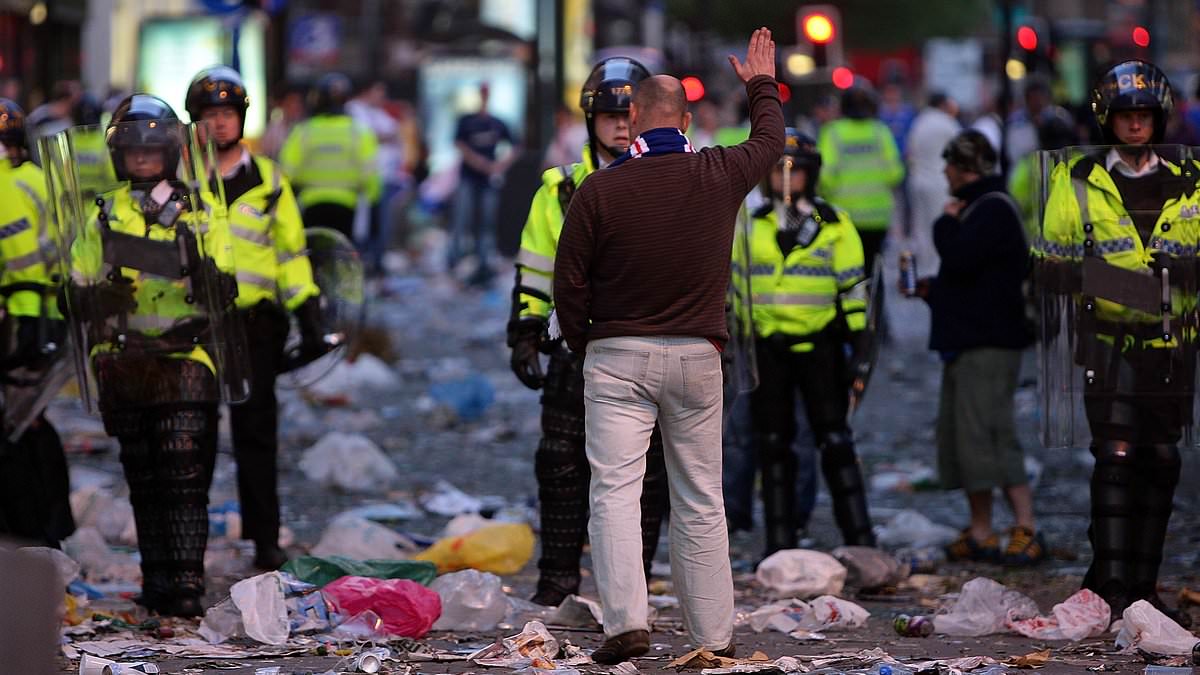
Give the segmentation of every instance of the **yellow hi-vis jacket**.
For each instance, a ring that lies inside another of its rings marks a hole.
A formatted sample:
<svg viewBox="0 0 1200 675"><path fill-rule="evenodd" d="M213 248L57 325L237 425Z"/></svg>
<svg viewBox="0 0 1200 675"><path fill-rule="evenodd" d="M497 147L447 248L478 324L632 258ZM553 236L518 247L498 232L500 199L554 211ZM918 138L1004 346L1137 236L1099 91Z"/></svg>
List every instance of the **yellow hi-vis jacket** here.
<svg viewBox="0 0 1200 675"><path fill-rule="evenodd" d="M526 222L522 231L520 249L515 262L520 266L520 285L552 296L555 256L564 217L563 200L569 200L568 190L572 192L596 169L591 162L591 154L585 144L581 162L552 168L545 171L542 176L542 184L535 193ZM518 315L548 318L553 305L536 296L526 293L519 293L519 301L523 306Z"/></svg>
<svg viewBox="0 0 1200 675"><path fill-rule="evenodd" d="M260 156L251 156L262 182L236 198L229 206L229 229L232 241L238 288L237 306L243 308L252 306L264 300L278 303L288 310L293 310L309 298L320 294L314 281L310 261L305 253L306 243L303 225L295 197L288 182L275 162Z"/></svg>
<svg viewBox="0 0 1200 675"><path fill-rule="evenodd" d="M842 118L827 123L821 126L816 144L823 162L816 191L847 211L862 232L886 230L890 223L894 204L893 189L902 181L905 172L893 137L889 128L877 119L859 119Z"/></svg>
<svg viewBox="0 0 1200 675"><path fill-rule="evenodd" d="M101 225L96 211L91 217L87 228L76 237L71 249L71 275L73 282L82 287L94 285L105 279L110 271L133 280L136 308L128 317L128 330L150 337L159 337L172 328L191 319L203 320L224 308L208 308L197 302L188 302L188 288L184 280L161 277L128 267L112 270L104 260ZM199 243L205 256L211 258L217 269L231 275L235 274L232 247L225 219L224 205L217 204L211 193L204 192L200 213L194 210L180 214L180 220L186 223L202 223L192 231L198 230ZM133 200L131 190L127 184L114 193L106 204L109 226L113 231L157 241L172 242L176 240L175 228L146 222L139 204ZM212 357L201 345L188 352L176 353L175 357L191 359L202 363L215 373ZM91 355L117 350L117 345L97 344L92 346Z"/></svg>
<svg viewBox="0 0 1200 675"><path fill-rule="evenodd" d="M381 194L382 184L376 161L378 142L372 130L358 124L348 114L319 115L303 121L295 126L286 140L280 152L279 160L297 193L300 206L306 208L318 203L334 204L354 209L360 195L364 195L369 203L377 203Z"/></svg>
<svg viewBox="0 0 1200 675"><path fill-rule="evenodd" d="M1042 235L1034 244L1033 255L1044 261L1082 264L1086 255L1096 255L1109 265L1149 275L1154 273L1153 255L1161 253L1193 270L1200 241L1200 216L1194 184L1177 195L1166 197L1147 245L1143 243L1134 221L1125 207L1120 193L1104 165L1103 157L1080 156L1058 165L1052 170L1050 191L1043 219ZM1102 298L1095 298L1096 319L1130 325L1160 323L1162 314L1151 314ZM1194 290L1184 293L1172 285L1172 314L1195 309L1197 300ZM1160 337L1143 341L1141 346L1149 348L1174 347ZM1173 176L1182 175L1178 165L1159 159Z"/></svg>
<svg viewBox="0 0 1200 675"><path fill-rule="evenodd" d="M9 159L0 159L0 292L5 297L5 307L8 313L15 316L38 317L45 311L50 318L62 318L53 299L60 280L56 278L59 273L57 248L51 236L51 215L48 209L46 181L42 171L30 160L14 168ZM30 284L41 286L41 291L28 288ZM27 286L19 290L14 286Z"/></svg>
<svg viewBox="0 0 1200 675"><path fill-rule="evenodd" d="M844 294L864 279L864 256L860 238L848 214L818 199L813 215L820 226L819 232L807 248L798 245L785 255L777 242L778 219L771 203L766 204L754 214L750 233L748 270L743 269L737 252L741 247L736 242L733 266L735 285L744 283L744 276L748 273L755 331L760 338L778 334L791 337L809 336L821 332L842 313L850 331L859 331L865 328L865 300ZM811 342L800 342L792 347L793 351L811 351Z"/></svg>

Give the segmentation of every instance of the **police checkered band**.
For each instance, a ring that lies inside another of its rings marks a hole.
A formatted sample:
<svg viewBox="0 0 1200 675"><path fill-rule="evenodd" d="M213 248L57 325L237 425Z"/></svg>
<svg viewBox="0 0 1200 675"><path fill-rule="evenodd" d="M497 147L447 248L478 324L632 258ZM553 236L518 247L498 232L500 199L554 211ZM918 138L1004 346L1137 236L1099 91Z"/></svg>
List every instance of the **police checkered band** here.
<svg viewBox="0 0 1200 675"><path fill-rule="evenodd" d="M858 266L841 271L836 275L836 279L839 284L864 276L864 267Z"/></svg>
<svg viewBox="0 0 1200 675"><path fill-rule="evenodd" d="M785 268L783 274L787 276L829 277L835 276L831 267L811 267L800 265L797 265Z"/></svg>
<svg viewBox="0 0 1200 675"><path fill-rule="evenodd" d="M1180 242L1175 240L1165 239L1161 239L1157 241L1157 248L1162 251L1172 256L1179 257L1190 257L1195 256L1198 250L1197 246Z"/></svg>

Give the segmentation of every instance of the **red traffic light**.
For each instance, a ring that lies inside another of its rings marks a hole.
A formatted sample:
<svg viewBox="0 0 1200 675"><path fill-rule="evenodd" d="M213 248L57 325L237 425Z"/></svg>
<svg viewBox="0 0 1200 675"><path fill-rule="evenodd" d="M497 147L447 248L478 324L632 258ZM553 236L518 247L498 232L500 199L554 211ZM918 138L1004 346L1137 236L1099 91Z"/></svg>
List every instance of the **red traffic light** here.
<svg viewBox="0 0 1200 675"><path fill-rule="evenodd" d="M833 40L835 32L834 24L830 16L822 13L813 13L803 18L802 22L803 30L806 38L810 41L817 44L827 44Z"/></svg>
<svg viewBox="0 0 1200 675"><path fill-rule="evenodd" d="M854 74L848 67L838 67L833 70L831 74L833 85L839 89L849 89L854 83Z"/></svg>
<svg viewBox="0 0 1200 675"><path fill-rule="evenodd" d="M681 80L685 93L686 98L688 102L695 102L700 100L704 97L705 91L704 85L698 77L692 76L687 76Z"/></svg>
<svg viewBox="0 0 1200 675"><path fill-rule="evenodd" d="M790 100L791 96L791 89L786 83L781 82L778 83L778 87L780 98L782 103L786 103Z"/></svg>
<svg viewBox="0 0 1200 675"><path fill-rule="evenodd" d="M1029 26L1021 26L1017 32L1017 41L1020 47L1027 51L1032 51L1036 50L1038 43L1038 36L1036 30Z"/></svg>
<svg viewBox="0 0 1200 675"><path fill-rule="evenodd" d="M1150 33L1144 26L1136 26L1132 31L1132 39L1135 45L1142 48L1148 47L1150 43Z"/></svg>

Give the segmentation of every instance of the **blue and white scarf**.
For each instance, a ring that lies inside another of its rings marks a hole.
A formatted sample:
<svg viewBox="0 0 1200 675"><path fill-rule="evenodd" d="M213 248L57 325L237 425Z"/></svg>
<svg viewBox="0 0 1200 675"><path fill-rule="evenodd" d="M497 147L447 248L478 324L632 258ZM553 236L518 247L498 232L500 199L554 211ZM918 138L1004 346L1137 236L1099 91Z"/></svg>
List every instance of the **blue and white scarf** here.
<svg viewBox="0 0 1200 675"><path fill-rule="evenodd" d="M685 134L677 128L662 127L649 130L636 137L626 152L611 163L607 168L613 168L630 159L681 152L690 153L696 152Z"/></svg>

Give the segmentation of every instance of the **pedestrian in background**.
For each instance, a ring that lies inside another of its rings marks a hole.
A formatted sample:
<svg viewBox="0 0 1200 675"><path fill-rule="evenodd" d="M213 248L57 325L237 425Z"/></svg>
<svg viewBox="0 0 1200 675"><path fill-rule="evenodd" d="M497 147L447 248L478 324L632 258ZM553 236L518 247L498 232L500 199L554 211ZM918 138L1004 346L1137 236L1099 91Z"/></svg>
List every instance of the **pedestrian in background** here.
<svg viewBox="0 0 1200 675"><path fill-rule="evenodd" d="M505 173L519 154L516 141L507 125L489 111L490 87L485 83L479 86L479 110L458 119L455 134L455 146L461 154L459 185L455 194L448 265L452 270L466 253L468 235L476 258L477 267L468 280L469 285L486 286L495 275L488 261L495 247L497 209L499 204L499 189L503 182ZM502 142L512 147L503 157L498 158L497 151Z"/></svg>
<svg viewBox="0 0 1200 675"><path fill-rule="evenodd" d="M563 337L574 352L584 353L586 450L592 472L590 537L594 570L605 614L605 642L591 657L598 663L613 664L649 651L646 581L641 564L640 496L650 436L656 421L660 424L665 447L671 509L670 538L673 582L693 645L732 656L733 589L721 488L722 348L729 337L725 312L735 220L746 195L765 175L783 152L784 126L775 73L775 45L764 27L751 36L744 64L731 55L729 60L748 91L753 122L747 142L695 152L685 134L691 119L681 81L663 74L643 80L635 90L629 117L635 137L629 152L585 181L573 198L559 242L554 272L554 296Z"/></svg>
<svg viewBox="0 0 1200 675"><path fill-rule="evenodd" d="M1025 319L1022 285L1030 263L1019 207L1005 191L1004 178L996 173L997 153L982 132L971 129L960 132L944 147L945 174L953 198L933 225L934 242L942 260L937 276L919 281L916 294L927 301L931 310L930 348L942 355L943 372L936 434L940 485L966 491L971 523L947 549L949 559L997 562L1013 566L1037 564L1046 556L1045 544L1034 523L1032 495L1024 467L1024 453L1016 435L1013 400L1024 350L1033 340ZM992 524L993 490L1000 488L1014 514L1015 525L1009 530L1007 546L1002 550Z"/></svg>
<svg viewBox="0 0 1200 675"><path fill-rule="evenodd" d="M931 93L926 106L916 117L907 137L905 158L908 166L911 224L909 247L916 257L919 268L934 272L938 269L938 256L932 240L932 224L942 213L949 187L944 173L945 163L941 153L948 142L960 132L961 126L957 119L958 106L954 99L941 92Z"/></svg>

